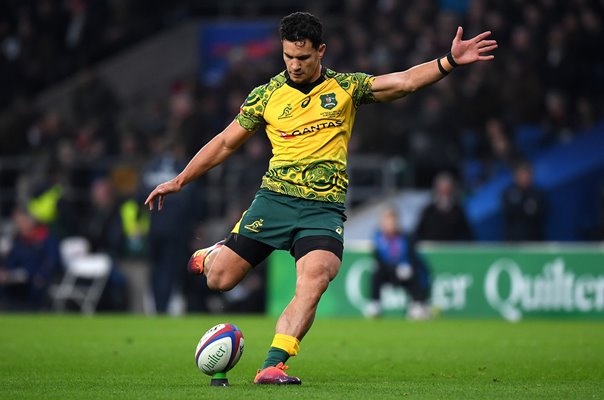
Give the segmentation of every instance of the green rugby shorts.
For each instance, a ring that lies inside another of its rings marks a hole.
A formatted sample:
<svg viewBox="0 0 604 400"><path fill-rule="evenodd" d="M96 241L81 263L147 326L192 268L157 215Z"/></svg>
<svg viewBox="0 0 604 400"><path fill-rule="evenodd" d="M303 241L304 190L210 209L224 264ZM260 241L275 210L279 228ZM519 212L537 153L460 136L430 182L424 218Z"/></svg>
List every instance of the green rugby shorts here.
<svg viewBox="0 0 604 400"><path fill-rule="evenodd" d="M343 243L344 223L347 219L344 205L340 204L299 198L275 192L262 188L257 193L251 205L233 229L232 233L241 235L268 245L276 249L291 250L295 242L304 237L321 236L329 236Z"/></svg>

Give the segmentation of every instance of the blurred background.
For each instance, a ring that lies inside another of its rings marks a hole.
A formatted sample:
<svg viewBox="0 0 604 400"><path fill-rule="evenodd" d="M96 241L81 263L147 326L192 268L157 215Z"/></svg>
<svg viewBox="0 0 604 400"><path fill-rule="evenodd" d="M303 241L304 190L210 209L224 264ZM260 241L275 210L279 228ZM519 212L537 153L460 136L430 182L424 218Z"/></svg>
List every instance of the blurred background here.
<svg viewBox="0 0 604 400"><path fill-rule="evenodd" d="M127 311L139 313L232 312L279 312L292 291L281 292L276 284L294 262L277 255L258 268L237 288L225 294L208 293L203 278L187 278L184 267L191 252L223 238L250 203L270 159L270 145L262 132L256 133L233 158L167 201L165 211L150 214L141 206L150 189L177 174L200 147L232 120L249 91L283 69L277 30L279 18L303 7L296 1L107 0L3 0L0 11L0 311L38 310ZM350 311L324 306L324 314L379 315L381 311L409 312L416 284L403 277L376 281L384 209L396 212L395 232L418 247L423 266L414 269L427 290L418 301L446 313L465 315L498 315L514 320L524 313L597 313L604 311L604 281L601 244L604 234L604 2L600 0L536 1L504 0L346 0L308 0L302 6L323 20L327 50L324 66L343 72L361 71L376 75L405 69L447 53L458 25L463 25L465 39L488 29L499 44L494 61L456 69L447 79L395 103L365 106L359 111L350 146L347 242L349 252L336 291L349 300ZM470 264L483 275L464 270Z"/></svg>

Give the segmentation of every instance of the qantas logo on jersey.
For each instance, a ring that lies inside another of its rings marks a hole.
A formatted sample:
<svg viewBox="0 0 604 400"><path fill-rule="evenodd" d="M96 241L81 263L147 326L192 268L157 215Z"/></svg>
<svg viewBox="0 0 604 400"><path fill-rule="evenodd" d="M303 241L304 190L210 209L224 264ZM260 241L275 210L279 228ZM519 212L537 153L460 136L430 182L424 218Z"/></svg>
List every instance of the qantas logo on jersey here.
<svg viewBox="0 0 604 400"><path fill-rule="evenodd" d="M335 120L333 121L327 121L304 127L300 129L295 130L291 133L280 131L281 137L285 139L290 139L297 136L304 135L310 133L319 131L325 128L333 128L342 126L344 122L343 120Z"/></svg>

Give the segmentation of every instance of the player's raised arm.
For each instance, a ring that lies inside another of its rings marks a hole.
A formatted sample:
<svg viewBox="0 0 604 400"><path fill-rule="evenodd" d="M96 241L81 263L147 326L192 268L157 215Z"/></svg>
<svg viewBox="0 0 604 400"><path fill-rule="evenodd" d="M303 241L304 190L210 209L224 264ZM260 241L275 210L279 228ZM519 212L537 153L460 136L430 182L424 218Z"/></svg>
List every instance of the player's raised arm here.
<svg viewBox="0 0 604 400"><path fill-rule="evenodd" d="M467 40L462 40L463 29L459 26L456 35L452 42L451 51L445 56L413 67L405 71L377 76L372 86L373 95L378 102L386 102L398 99L423 87L439 81L457 66L473 63L477 61L485 61L492 60L495 56L486 54L497 48L497 41L487 39L492 33L487 31Z"/></svg>
<svg viewBox="0 0 604 400"><path fill-rule="evenodd" d="M245 129L235 120L197 152L197 153L179 175L172 179L157 186L149 195L144 204L148 205L150 210L154 210L154 202L157 197L158 200L158 210L162 209L165 197L167 194L178 192L187 184L204 174L212 168L221 163L226 159L242 144L254 133Z"/></svg>

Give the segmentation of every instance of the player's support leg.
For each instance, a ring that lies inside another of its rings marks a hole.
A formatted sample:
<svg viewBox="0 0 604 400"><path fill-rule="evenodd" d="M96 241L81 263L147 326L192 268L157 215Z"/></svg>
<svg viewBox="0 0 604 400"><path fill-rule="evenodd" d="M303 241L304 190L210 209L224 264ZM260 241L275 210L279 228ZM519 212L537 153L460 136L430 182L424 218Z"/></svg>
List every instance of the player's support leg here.
<svg viewBox="0 0 604 400"><path fill-rule="evenodd" d="M291 357L298 353L300 342L310 328L314 320L318 304L322 294L326 291L330 281L335 277L342 261L333 253L325 250L314 250L299 259L296 264L297 278L295 295L278 320L276 328L276 334L264 365L256 376L254 382L258 384L301 384L300 378L286 375L284 363Z"/></svg>

